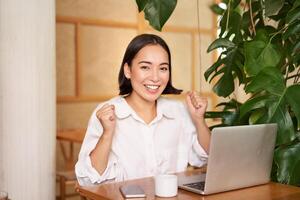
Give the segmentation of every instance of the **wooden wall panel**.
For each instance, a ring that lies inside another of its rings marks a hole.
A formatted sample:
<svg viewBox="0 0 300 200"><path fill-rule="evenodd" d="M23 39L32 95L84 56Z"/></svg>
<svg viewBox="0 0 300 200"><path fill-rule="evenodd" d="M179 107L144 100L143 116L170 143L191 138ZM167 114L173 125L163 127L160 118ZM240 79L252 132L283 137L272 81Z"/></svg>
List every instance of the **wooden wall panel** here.
<svg viewBox="0 0 300 200"><path fill-rule="evenodd" d="M83 26L81 29L80 53L81 57L81 64L82 88L81 95L86 96L114 96L118 95L118 74L122 60L122 58L129 41L136 35L136 30L130 29L115 28L111 28L91 26Z"/></svg>
<svg viewBox="0 0 300 200"><path fill-rule="evenodd" d="M74 96L75 94L75 42L74 44L75 38L75 26L72 24L60 23L56 25L56 63L57 93L58 96Z"/></svg>
<svg viewBox="0 0 300 200"><path fill-rule="evenodd" d="M65 129L76 129L76 128L80 129L84 129L88 126L88 121L93 111L96 107L98 104L98 102L80 103L75 102L77 103L68 103L58 104L57 107L57 128L58 130Z"/></svg>
<svg viewBox="0 0 300 200"><path fill-rule="evenodd" d="M175 86L186 91L190 90L193 86L192 71L193 66L192 65L192 41L191 34L187 33L172 33L166 32L168 33L163 33L163 36L168 44L171 52L172 60L172 80ZM184 46L185 48L182 47Z"/></svg>
<svg viewBox="0 0 300 200"><path fill-rule="evenodd" d="M196 70L197 75L196 84L199 88L197 88L197 90L201 90L201 92L211 92L212 90L212 85L205 80L204 75L205 71L212 65L213 61L213 53L207 53L207 49L209 45L213 40L213 38L209 35L201 34L200 37L200 44L199 41L199 37L197 36L195 37L196 43L196 47L195 54L198 55L194 58L196 58L196 66L197 72ZM200 58L199 50L202 51L201 52L201 56ZM199 45L201 44L201 48L199 49Z"/></svg>
<svg viewBox="0 0 300 200"><path fill-rule="evenodd" d="M215 27L216 26L216 22L214 20L214 15L212 11L210 9L211 4L212 6L212 1L210 0L199 0L199 8L200 6L199 13L200 14L199 17L200 27L206 29L211 29Z"/></svg>
<svg viewBox="0 0 300 200"><path fill-rule="evenodd" d="M82 18L95 19L123 22L128 22L137 23L137 17L136 19L137 12L137 8L134 0L56 0L56 14L59 16L82 17Z"/></svg>

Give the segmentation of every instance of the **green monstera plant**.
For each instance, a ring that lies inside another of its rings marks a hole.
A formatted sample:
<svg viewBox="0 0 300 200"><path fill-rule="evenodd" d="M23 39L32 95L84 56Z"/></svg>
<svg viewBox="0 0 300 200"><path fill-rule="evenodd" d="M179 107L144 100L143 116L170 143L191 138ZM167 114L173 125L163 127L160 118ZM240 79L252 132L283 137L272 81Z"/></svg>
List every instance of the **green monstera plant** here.
<svg viewBox="0 0 300 200"><path fill-rule="evenodd" d="M177 2L177 0L136 0L138 7L139 12L143 11L145 15L145 19L149 21L150 25L155 29L159 31L161 31L161 30L165 23L167 21L174 10L176 6Z"/></svg>
<svg viewBox="0 0 300 200"><path fill-rule="evenodd" d="M208 47L208 53L219 48L221 52L217 60L205 73L205 79L210 82L215 79L213 90L218 96L229 98L228 102L221 103L217 106L223 108L220 112L207 112L206 118L221 118L221 123L215 126L226 126L250 124L273 123L278 123L278 131L272 173L273 181L300 186L300 78L300 0L223 0L218 4L213 4L210 9L219 16L219 33L216 40ZM156 30L160 30L176 6L176 0L163 1L157 0L136 0L140 11L144 10L145 17ZM250 94L250 98L242 103L234 99L235 80L243 87L246 94Z"/></svg>
<svg viewBox="0 0 300 200"><path fill-rule="evenodd" d="M274 123L278 123L278 131L272 173L272 179L279 182L296 185L300 186L300 136L299 132L300 124L300 83L299 85L300 71L300 0L248 0L241 2L241 0L223 0L221 4L215 4L211 6L213 11L220 16L218 38L209 46L207 51L210 52L216 49L222 50L217 61L206 71L205 78L209 81L217 79L213 89L218 96L227 97L231 97L235 87L234 80L238 81L244 88L245 92L251 96L249 99L242 103L238 102L232 98L229 102L222 103L218 106L223 106L223 112L212 112L208 113L209 117L218 117L222 118L222 122L219 126L249 124Z"/></svg>

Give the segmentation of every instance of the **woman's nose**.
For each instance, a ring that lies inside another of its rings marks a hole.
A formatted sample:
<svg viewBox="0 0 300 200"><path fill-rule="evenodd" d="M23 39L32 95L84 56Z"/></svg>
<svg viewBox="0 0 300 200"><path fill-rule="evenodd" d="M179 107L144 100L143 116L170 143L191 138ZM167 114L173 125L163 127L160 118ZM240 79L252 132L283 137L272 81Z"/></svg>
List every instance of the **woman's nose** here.
<svg viewBox="0 0 300 200"><path fill-rule="evenodd" d="M151 73L151 80L155 82L159 81L159 71L155 69L153 69Z"/></svg>

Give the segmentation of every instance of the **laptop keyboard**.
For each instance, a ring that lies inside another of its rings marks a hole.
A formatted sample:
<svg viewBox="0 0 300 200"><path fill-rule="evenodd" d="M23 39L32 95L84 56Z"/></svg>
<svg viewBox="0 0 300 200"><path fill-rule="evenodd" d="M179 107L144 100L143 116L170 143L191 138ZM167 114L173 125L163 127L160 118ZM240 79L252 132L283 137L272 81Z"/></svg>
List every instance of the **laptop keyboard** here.
<svg viewBox="0 0 300 200"><path fill-rule="evenodd" d="M183 185L189 187L196 189L203 191L204 191L205 182L203 180L202 182L198 182L186 184Z"/></svg>

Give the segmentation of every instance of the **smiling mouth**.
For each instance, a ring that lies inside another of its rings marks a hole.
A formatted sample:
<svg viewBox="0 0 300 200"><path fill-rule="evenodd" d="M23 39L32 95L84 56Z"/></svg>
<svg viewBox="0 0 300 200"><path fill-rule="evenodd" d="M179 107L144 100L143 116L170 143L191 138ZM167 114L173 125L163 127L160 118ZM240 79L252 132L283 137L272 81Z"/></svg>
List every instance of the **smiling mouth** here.
<svg viewBox="0 0 300 200"><path fill-rule="evenodd" d="M145 85L145 87L149 89L154 90L158 89L160 86L156 85Z"/></svg>

